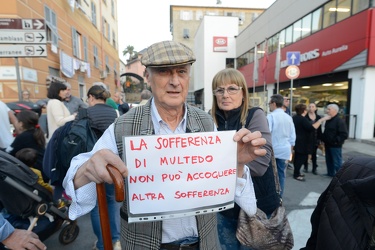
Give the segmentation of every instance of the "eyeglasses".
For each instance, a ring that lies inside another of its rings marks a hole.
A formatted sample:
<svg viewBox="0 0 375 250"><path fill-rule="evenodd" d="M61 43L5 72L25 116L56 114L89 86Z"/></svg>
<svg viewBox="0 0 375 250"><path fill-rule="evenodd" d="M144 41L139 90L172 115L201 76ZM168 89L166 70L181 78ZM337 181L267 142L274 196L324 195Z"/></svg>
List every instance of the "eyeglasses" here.
<svg viewBox="0 0 375 250"><path fill-rule="evenodd" d="M231 95L237 94L242 88L243 87L237 87L239 88L233 87L228 87L227 89L223 88L219 88L213 91L213 94L217 96L221 96L224 95L224 94L226 90L228 94Z"/></svg>

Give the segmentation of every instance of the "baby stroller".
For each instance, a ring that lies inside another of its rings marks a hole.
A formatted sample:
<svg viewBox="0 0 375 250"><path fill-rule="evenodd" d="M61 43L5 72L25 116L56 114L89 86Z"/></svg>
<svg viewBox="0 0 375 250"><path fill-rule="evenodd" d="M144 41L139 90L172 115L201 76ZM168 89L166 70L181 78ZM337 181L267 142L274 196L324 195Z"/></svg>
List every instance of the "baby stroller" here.
<svg viewBox="0 0 375 250"><path fill-rule="evenodd" d="M76 222L68 219L67 213L68 207L66 206L59 208L53 203L52 194L42 186L37 183L38 177L32 170L16 158L7 153L0 151L0 210L6 210L5 216L15 228L31 230L37 234L42 241L43 241L64 226L59 235L59 239L60 243L65 245L74 241L77 237L79 233L79 228Z"/></svg>

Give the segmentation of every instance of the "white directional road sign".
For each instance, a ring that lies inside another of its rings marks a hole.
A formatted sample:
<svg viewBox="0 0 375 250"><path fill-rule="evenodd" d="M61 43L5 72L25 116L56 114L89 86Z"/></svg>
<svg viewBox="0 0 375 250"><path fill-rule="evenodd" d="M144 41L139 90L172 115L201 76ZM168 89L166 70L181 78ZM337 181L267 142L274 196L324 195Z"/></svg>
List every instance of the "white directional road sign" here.
<svg viewBox="0 0 375 250"><path fill-rule="evenodd" d="M7 44L0 44L0 57L43 57L47 56L47 49L45 44L38 45L32 44L21 44L17 45Z"/></svg>
<svg viewBox="0 0 375 250"><path fill-rule="evenodd" d="M45 44L46 42L46 32L44 31L40 31L30 30L32 31L24 30L1 30L0 35L0 42L1 44L5 43L10 44L21 44L25 43L32 44Z"/></svg>
<svg viewBox="0 0 375 250"><path fill-rule="evenodd" d="M41 19L26 18L22 19L4 18L0 18L0 57L47 57L46 39L45 20Z"/></svg>

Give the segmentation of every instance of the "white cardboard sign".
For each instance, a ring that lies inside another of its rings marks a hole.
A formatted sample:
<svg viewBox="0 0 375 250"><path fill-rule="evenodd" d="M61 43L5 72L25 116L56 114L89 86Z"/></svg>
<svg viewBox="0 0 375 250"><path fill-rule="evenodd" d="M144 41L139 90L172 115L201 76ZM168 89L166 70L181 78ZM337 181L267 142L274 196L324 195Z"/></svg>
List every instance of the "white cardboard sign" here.
<svg viewBox="0 0 375 250"><path fill-rule="evenodd" d="M126 179L126 192L128 203L128 222L139 222L168 219L220 211L233 207L236 181L237 151L237 143L233 141L234 131L222 131L218 132L192 133L181 134L123 137L125 162L129 170L129 175Z"/></svg>

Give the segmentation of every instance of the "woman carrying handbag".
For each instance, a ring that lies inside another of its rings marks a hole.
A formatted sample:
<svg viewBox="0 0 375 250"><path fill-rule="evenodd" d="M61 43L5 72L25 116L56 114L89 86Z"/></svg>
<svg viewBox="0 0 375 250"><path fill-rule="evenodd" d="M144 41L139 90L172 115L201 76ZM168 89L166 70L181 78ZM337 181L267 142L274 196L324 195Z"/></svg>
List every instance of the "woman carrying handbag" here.
<svg viewBox="0 0 375 250"><path fill-rule="evenodd" d="M263 148L267 150L267 154L247 164L249 168L254 183L254 187L257 200L257 207L262 209L267 215L271 215L274 210L280 205L280 198L276 191L272 168L269 168L272 152L271 135L268 126L266 117L263 111L258 108L249 109L247 86L242 73L237 70L228 68L217 73L213 79L212 86L214 97L211 113L219 131L228 130L238 130L243 127L247 128L251 131L261 131L262 137L266 139L267 143ZM237 223L240 210L240 206L235 204L235 208L218 213L218 229L220 242L223 249L250 249L239 242L236 237Z"/></svg>

